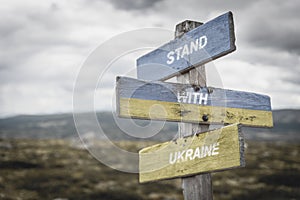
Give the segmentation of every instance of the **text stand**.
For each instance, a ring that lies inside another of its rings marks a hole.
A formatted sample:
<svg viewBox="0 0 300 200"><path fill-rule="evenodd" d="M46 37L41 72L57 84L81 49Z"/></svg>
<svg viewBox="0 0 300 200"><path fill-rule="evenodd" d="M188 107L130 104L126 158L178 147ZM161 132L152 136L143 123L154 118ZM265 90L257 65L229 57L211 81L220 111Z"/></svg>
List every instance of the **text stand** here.
<svg viewBox="0 0 300 200"><path fill-rule="evenodd" d="M210 172L206 174L202 174L190 177L182 178L182 185L184 197L185 200L209 200L213 199L211 175ZM206 81L205 66L203 65L189 71L186 73L177 76L177 82L182 83L195 85L199 85L202 87L206 87ZM209 125L205 125L186 123L178 123L178 133L179 137L189 136L195 133L207 131L209 129ZM179 37L183 34L201 25L202 23L191 21L184 21L176 26L175 38Z"/></svg>

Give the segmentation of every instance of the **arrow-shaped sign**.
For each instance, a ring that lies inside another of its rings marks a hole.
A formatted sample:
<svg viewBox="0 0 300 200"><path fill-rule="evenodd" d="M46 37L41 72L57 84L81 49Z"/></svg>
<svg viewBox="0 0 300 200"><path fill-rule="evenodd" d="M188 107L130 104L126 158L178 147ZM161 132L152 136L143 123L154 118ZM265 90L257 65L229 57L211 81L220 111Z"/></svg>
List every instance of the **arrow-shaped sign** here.
<svg viewBox="0 0 300 200"><path fill-rule="evenodd" d="M139 79L148 80L165 80L185 71L189 70L194 67L203 64L234 51L236 49L235 44L234 27L232 13L228 12L186 33L181 37L171 41L168 43L141 57L137 61L137 74Z"/></svg>
<svg viewBox="0 0 300 200"><path fill-rule="evenodd" d="M139 153L140 163L139 161L140 177L140 182L146 182L187 176L207 172L217 171L245 166L244 155L244 143L242 134L238 125L234 124L223 128L203 133L198 135L177 139L178 140L158 144L142 149Z"/></svg>
<svg viewBox="0 0 300 200"><path fill-rule="evenodd" d="M272 114L270 100L269 96L253 93L237 91L209 87L203 88L196 85L192 86L187 84L169 83L157 81L155 82L147 82L131 78L121 77L117 77L117 84L116 88L117 98L117 112L120 117L130 118L147 119L172 121L208 124L220 123L227 124L239 123L247 126L260 127L273 127Z"/></svg>

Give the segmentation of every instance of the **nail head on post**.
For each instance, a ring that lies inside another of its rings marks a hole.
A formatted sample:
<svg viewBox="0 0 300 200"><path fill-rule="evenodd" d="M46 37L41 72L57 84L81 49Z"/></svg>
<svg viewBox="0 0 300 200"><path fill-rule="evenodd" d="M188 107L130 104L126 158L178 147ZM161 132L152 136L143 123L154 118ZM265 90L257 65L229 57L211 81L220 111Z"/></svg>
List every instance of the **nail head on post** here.
<svg viewBox="0 0 300 200"><path fill-rule="evenodd" d="M202 117L203 121L207 122L209 118L208 117L207 115L203 115Z"/></svg>

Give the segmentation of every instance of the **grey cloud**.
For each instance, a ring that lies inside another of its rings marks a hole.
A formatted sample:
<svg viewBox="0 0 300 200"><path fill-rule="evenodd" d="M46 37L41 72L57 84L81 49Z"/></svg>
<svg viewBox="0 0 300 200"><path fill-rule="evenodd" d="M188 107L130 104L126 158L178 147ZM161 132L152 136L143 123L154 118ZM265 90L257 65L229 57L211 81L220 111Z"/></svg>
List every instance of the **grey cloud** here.
<svg viewBox="0 0 300 200"><path fill-rule="evenodd" d="M58 11L60 9L57 3L53 3L50 5L50 9L53 11Z"/></svg>
<svg viewBox="0 0 300 200"><path fill-rule="evenodd" d="M15 9L18 14L9 12L3 13L3 17L0 18L0 47L2 51L0 55L0 68L10 68L19 67L25 63L29 59L46 50L53 48L64 47L68 46L74 48L81 48L85 45L79 41L69 38L67 33L69 33L70 29L69 24L63 22L65 21L59 11L58 5L49 4L49 9L43 10L26 9L22 10Z"/></svg>
<svg viewBox="0 0 300 200"><path fill-rule="evenodd" d="M251 13L247 12L245 18L246 23L242 26L244 29L241 34L250 45L265 48L269 48L281 51L289 52L295 54L300 55L300 43L299 39L300 31L300 12L299 14L300 7L300 3L292 0L286 1L275 1L271 3L267 3L266 1L258 2L252 11L254 10L257 12L251 14Z"/></svg>
<svg viewBox="0 0 300 200"><path fill-rule="evenodd" d="M69 37L73 26L69 24L69 19L64 18L65 13L61 13L60 7L56 4L50 4L40 9L25 9L18 7L13 8L9 11L3 12L0 21L0 84L0 91L3 87L22 88L26 94L24 85L30 85L34 86L44 85L50 88L56 88L71 92L73 89L74 75L76 72L64 61L70 58L69 54L74 57L78 54L78 50L85 48L85 44ZM4 94L0 94L6 99L13 98L9 95L5 98Z"/></svg>
<svg viewBox="0 0 300 200"><path fill-rule="evenodd" d="M69 29L68 24L63 24L64 20L59 13L53 12L49 6L49 10L45 12L41 11L28 10L21 12L16 16L14 15L10 15L0 19L0 35L5 37L5 40L1 40L2 45L8 44L12 45L16 45L28 42L33 46L37 44L51 44L56 45L68 42L73 45L75 41L71 41L63 34Z"/></svg>
<svg viewBox="0 0 300 200"><path fill-rule="evenodd" d="M4 18L3 17L1 21L0 19L0 36L2 39L2 41L7 39L9 39L7 38L11 36L11 34L17 33L16 32L23 28L22 24L18 23L11 22L13 23L10 22L12 21L6 21L8 20Z"/></svg>
<svg viewBox="0 0 300 200"><path fill-rule="evenodd" d="M234 0L220 1L213 1L209 0L199 1L192 0L192 2L193 2L199 6L199 12L202 7L203 9L204 10L208 10L212 11L221 10L243 9L249 7L256 2L254 1L238 1Z"/></svg>
<svg viewBox="0 0 300 200"><path fill-rule="evenodd" d="M300 65L300 61L298 57L294 54L282 51L278 51L277 49L273 49L269 47L264 46L264 47L259 46L259 47L254 45L254 46L243 44L238 45L238 50L231 55L230 55L232 59L238 60L242 60L255 65L258 64L262 64L266 66L271 66L278 67L284 69L288 69L297 70L298 66Z"/></svg>
<svg viewBox="0 0 300 200"><path fill-rule="evenodd" d="M109 0L115 7L115 8L123 10L146 10L153 7L153 6L159 2L160 2L164 0Z"/></svg>
<svg viewBox="0 0 300 200"><path fill-rule="evenodd" d="M254 45L261 47L267 47L289 52L294 53L300 55L300 43L299 39L300 31L300 26L296 24L293 24L293 26L291 26L284 24L272 24L268 23L258 22L253 28L258 31L253 31L252 33L248 35L248 39L251 44Z"/></svg>
<svg viewBox="0 0 300 200"><path fill-rule="evenodd" d="M299 76L300 78L300 73L296 73L295 75L291 75L288 77L283 79L284 82L287 82L293 84L299 88L298 86L300 85L300 81Z"/></svg>
<svg viewBox="0 0 300 200"><path fill-rule="evenodd" d="M280 0L270 0L238 1L233 0L225 1L214 1L206 0L202 1L192 0L186 0L184 4L180 4L175 1L166 0L162 5L157 8L157 14L164 16L165 21L168 17L170 22L172 20L177 20L178 16L183 20L182 17L187 16L186 18L194 18L201 21L207 21L220 14L230 10L233 11L237 40L245 42L254 47L261 48L267 48L274 49L300 55L300 43L299 39L300 31L300 2L296 0L288 0L284 1ZM169 8L173 8L167 12L163 12ZM172 5L177 5L176 7L172 7Z"/></svg>
<svg viewBox="0 0 300 200"><path fill-rule="evenodd" d="M57 109L56 104L63 99L69 99L79 66L92 50L96 44L121 32L147 25L155 24L172 29L177 23L186 19L207 21L229 10L233 11L235 22L237 41L237 51L225 58L235 61L240 60L254 68L257 66L264 67L264 72L268 72L267 66L274 66L278 72L274 79L283 84L287 84L291 90L299 84L299 43L297 39L299 35L299 1L288 0L236 1L187 0L183 2L172 0L109 0L104 1L94 0L77 1L64 4L48 2L48 6L35 0L30 0L30 5L22 7L14 5L10 12L3 12L0 21L0 91L2 86L9 89L2 90L0 101L5 98L5 107L7 112L12 112L9 106L14 106L12 99L17 104L28 94L35 93L42 102L50 97L53 98L52 111L70 105L70 100ZM135 68L135 62L130 62L126 59L121 59L111 70L111 76L108 72L96 89L109 89L115 81L115 74L122 75L131 68L125 70L124 66ZM95 60L93 69L86 76L88 80L82 83L80 91L85 92L95 88L95 83L89 82L93 74L99 75L93 70L106 65L106 59L115 53L115 48L106 48L103 54L104 58L97 56ZM162 43L153 44L155 37L144 34L140 34L142 38L134 37L134 42L143 44L141 40L147 40L149 47L156 47L172 38L173 36L164 39ZM27 96L29 102L33 105L38 104L34 97ZM133 42L123 38L119 43L124 46ZM263 72L257 67L253 73L253 77ZM233 80L233 84L240 85L238 81ZM33 112L39 108L34 105ZM136 17L136 13L141 13L141 16ZM240 72L234 70L238 77ZM100 36L95 37L92 32ZM40 93L47 95L44 98ZM282 76L279 72L285 72ZM24 96L20 96L20 90ZM119 69L124 70L119 73ZM257 80L258 85L261 80ZM103 102L107 101L103 97Z"/></svg>

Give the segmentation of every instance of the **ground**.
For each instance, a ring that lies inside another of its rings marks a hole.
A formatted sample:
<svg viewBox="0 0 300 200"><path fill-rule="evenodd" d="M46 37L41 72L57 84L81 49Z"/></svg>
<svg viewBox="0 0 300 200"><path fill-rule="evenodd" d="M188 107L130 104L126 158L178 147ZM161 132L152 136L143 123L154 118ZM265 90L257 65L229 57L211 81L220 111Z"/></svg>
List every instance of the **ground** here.
<svg viewBox="0 0 300 200"><path fill-rule="evenodd" d="M116 171L105 166L95 159L84 149L74 148L69 141L63 140L9 140L0 140L0 199L7 200L35 199L86 200L92 199L111 200L134 199L159 200L178 200L182 199L181 180L177 179L146 184L138 184L138 174L131 174ZM246 168L235 169L212 174L213 180L214 199L226 199L230 200L241 199L245 200L256 199L272 200L293 199L300 199L300 186L299 182L300 178L300 144L294 143L272 142L248 142L246 150ZM132 151L136 151L141 146L136 142L124 142L120 145L127 147Z"/></svg>

